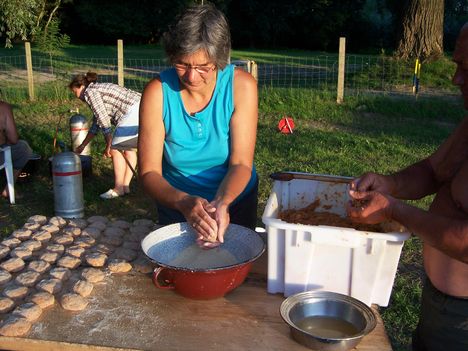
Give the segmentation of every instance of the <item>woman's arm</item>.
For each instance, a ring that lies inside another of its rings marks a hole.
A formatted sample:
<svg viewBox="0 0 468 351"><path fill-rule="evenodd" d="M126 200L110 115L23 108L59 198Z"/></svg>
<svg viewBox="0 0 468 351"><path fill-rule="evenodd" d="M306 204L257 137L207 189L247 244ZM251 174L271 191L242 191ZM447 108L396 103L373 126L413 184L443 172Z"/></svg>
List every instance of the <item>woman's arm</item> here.
<svg viewBox="0 0 468 351"><path fill-rule="evenodd" d="M243 192L251 177L253 164L257 130L258 112L258 103L257 82L250 74L237 68L234 75L234 112L230 121L231 152L228 171L222 182L212 203L216 208L216 219L218 223L218 240L222 242L225 230L229 224L228 206Z"/></svg>
<svg viewBox="0 0 468 351"><path fill-rule="evenodd" d="M209 238L214 236L217 230L216 223L209 215L206 209L209 205L208 201L199 197L192 196L171 186L164 178L162 174L162 161L165 136L165 130L162 115L163 108L162 85L159 80L153 80L148 84L143 93L140 105L140 116L139 129L138 152L139 172L141 181L147 193L160 204L167 207L175 209L183 214L187 222L191 224L201 237Z"/></svg>

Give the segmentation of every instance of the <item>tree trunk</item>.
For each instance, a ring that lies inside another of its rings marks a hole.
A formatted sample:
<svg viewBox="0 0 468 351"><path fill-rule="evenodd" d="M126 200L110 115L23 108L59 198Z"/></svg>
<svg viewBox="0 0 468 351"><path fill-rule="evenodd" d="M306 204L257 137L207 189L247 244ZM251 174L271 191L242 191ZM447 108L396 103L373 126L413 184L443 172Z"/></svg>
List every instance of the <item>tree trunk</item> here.
<svg viewBox="0 0 468 351"><path fill-rule="evenodd" d="M443 53L443 31L444 9L444 0L407 0L403 2L404 10L402 18L402 26L401 35L395 55L400 58L404 59L413 58L418 58L423 61L438 59Z"/></svg>

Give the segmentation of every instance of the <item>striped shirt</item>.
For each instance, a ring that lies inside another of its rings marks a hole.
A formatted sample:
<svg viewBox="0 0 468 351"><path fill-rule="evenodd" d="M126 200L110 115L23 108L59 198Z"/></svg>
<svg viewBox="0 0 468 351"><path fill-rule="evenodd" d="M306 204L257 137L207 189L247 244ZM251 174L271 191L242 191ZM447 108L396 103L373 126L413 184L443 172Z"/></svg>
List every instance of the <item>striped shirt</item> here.
<svg viewBox="0 0 468 351"><path fill-rule="evenodd" d="M109 83L90 83L83 93L84 99L90 107L94 115L93 125L89 131L95 135L100 128L104 134L110 133L112 125L118 125L122 118L129 110L132 106L139 102L141 98L141 94L115 84Z"/></svg>

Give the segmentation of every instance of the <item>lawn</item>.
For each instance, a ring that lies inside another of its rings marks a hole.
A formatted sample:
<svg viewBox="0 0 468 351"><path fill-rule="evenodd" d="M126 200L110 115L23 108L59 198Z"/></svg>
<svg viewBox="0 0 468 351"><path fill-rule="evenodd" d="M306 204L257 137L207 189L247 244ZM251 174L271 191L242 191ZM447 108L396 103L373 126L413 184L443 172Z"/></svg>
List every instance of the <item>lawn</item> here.
<svg viewBox="0 0 468 351"><path fill-rule="evenodd" d="M265 88L260 90L259 107L259 122L255 161L260 177L259 207L257 212L258 224L262 225L261 216L271 188L270 173L287 170L350 176L357 176L366 171L373 171L385 173L395 171L430 154L449 134L464 115L463 107L459 99L441 97L437 98L392 97L383 95L364 95L345 97L345 103L337 106L335 94L307 89ZM25 96L13 95L6 97L12 103L21 136L29 141L35 152L42 156L40 166L36 173L17 185L19 197L15 206L11 206L5 201L0 202L0 233L6 237L13 229L22 225L28 217L35 214L54 216L54 195L48 160L57 150L53 150L53 141L57 129L57 138L69 144L70 140L68 122L71 110L78 108L86 117L91 118L90 110L77 99L73 99L64 86L56 86L55 91L41 95L36 102L28 102ZM421 289L421 242L414 236L405 243L389 307L380 309L394 350L410 350L410 334L416 323ZM110 160L101 159L104 144L103 139L101 135L92 141L93 175L83 179L86 217L97 214L129 220L144 217L157 220L154 202L147 197L136 179L131 186L132 193L124 197L108 201L101 200L97 195L111 187L113 178ZM279 134L276 129L277 121L284 115L292 116L296 124L295 132L289 135ZM97 48L87 48L86 54L97 55L102 51ZM414 203L423 208L428 206L430 199L424 199ZM79 48L70 48L70 55L78 56ZM240 59L245 53L239 53Z"/></svg>

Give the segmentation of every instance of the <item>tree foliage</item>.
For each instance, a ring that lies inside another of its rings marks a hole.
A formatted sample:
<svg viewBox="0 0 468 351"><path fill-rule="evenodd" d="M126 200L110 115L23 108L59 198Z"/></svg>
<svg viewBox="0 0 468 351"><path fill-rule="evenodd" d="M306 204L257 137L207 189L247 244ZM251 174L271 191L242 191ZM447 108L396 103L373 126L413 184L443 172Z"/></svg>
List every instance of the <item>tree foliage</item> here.
<svg viewBox="0 0 468 351"><path fill-rule="evenodd" d="M6 38L6 46L11 48L11 41L18 37L26 41L28 37L34 33L36 25L36 15L38 7L38 0L0 0L0 21L1 19L0 28L0 35L4 35Z"/></svg>
<svg viewBox="0 0 468 351"><path fill-rule="evenodd" d="M54 22L57 30L59 24L58 17L59 13L58 11L63 4L70 3L74 0L0 0L0 11L1 15L0 34L6 36L6 46L11 47L12 40L19 38L22 40L33 40L35 36L39 34L43 36L47 35L48 29L52 22Z"/></svg>

